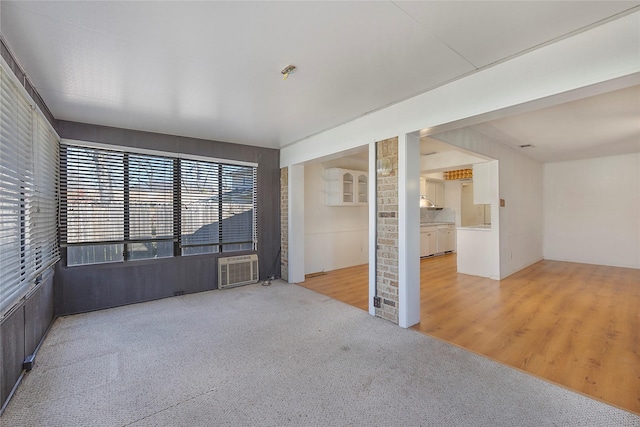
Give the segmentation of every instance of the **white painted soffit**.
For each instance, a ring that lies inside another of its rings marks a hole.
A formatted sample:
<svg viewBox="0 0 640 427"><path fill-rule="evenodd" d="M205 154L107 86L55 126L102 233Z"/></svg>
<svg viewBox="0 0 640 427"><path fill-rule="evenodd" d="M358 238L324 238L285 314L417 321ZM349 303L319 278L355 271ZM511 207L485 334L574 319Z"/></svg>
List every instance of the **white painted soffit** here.
<svg viewBox="0 0 640 427"><path fill-rule="evenodd" d="M426 135L435 133L449 123L456 122L463 127L465 120L499 111L501 116L508 116L510 108L536 101L541 108L577 99L581 90L590 95L591 87L611 81L636 80L640 73L640 12L636 12L496 65L399 103L289 145L281 149L280 158L282 167L366 145L371 142L406 133L421 131ZM562 99L565 92L570 99Z"/></svg>

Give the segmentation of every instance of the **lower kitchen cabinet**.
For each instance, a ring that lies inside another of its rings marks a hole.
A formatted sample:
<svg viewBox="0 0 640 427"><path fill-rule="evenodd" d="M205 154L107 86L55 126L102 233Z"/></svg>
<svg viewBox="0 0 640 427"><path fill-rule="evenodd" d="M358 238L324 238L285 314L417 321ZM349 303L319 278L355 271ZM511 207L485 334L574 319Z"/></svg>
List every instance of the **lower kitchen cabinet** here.
<svg viewBox="0 0 640 427"><path fill-rule="evenodd" d="M456 232L455 225L451 224L443 224L435 226L421 226L420 233L420 257L424 257L455 251L456 247Z"/></svg>
<svg viewBox="0 0 640 427"><path fill-rule="evenodd" d="M437 228L437 253L441 253L450 252L455 250L456 238L456 231L455 226L451 224L452 225L439 225Z"/></svg>
<svg viewBox="0 0 640 427"><path fill-rule="evenodd" d="M437 250L437 227L421 227L421 236L420 243L421 241L420 257L424 257L434 255Z"/></svg>

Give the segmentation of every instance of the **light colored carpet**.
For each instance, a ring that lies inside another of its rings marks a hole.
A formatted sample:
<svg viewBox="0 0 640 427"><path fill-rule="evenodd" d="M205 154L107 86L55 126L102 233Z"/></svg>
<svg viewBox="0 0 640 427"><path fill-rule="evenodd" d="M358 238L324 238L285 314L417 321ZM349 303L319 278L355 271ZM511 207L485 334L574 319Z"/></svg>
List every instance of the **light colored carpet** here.
<svg viewBox="0 0 640 427"><path fill-rule="evenodd" d="M275 281L271 287L256 285L184 296L57 319L38 355L35 369L27 374L0 421L1 426L337 426L350 425L395 426L575 426L640 426L640 417L551 384L411 330L405 330L345 304L297 286Z"/></svg>

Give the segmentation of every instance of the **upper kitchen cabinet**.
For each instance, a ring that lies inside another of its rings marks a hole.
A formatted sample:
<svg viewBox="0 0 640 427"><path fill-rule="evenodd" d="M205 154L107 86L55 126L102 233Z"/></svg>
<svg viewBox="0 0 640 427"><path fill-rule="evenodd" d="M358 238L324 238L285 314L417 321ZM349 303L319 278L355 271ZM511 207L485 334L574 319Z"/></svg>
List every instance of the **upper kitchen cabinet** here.
<svg viewBox="0 0 640 427"><path fill-rule="evenodd" d="M357 198L358 204L367 204L368 200L368 173L356 171L357 193Z"/></svg>
<svg viewBox="0 0 640 427"><path fill-rule="evenodd" d="M367 204L368 200L368 173L361 171L357 171L338 168L330 168L325 170L325 204L329 206L354 206Z"/></svg>
<svg viewBox="0 0 640 427"><path fill-rule="evenodd" d="M425 196L435 204L435 207L441 208L444 207L445 200L444 191L444 182L430 179L426 178L421 178L420 183L420 194Z"/></svg>

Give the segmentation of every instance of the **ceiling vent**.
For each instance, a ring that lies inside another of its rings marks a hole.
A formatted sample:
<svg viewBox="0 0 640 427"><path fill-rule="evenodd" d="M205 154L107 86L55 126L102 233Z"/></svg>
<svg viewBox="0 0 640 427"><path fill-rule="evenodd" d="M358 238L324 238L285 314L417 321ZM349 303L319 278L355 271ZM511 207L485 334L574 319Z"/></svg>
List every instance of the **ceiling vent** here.
<svg viewBox="0 0 640 427"><path fill-rule="evenodd" d="M289 65L287 66L281 70L281 74L283 75L283 80L286 80L290 74L294 72L296 70L296 66L292 65Z"/></svg>

